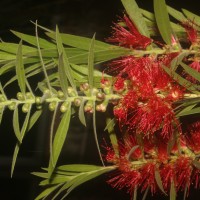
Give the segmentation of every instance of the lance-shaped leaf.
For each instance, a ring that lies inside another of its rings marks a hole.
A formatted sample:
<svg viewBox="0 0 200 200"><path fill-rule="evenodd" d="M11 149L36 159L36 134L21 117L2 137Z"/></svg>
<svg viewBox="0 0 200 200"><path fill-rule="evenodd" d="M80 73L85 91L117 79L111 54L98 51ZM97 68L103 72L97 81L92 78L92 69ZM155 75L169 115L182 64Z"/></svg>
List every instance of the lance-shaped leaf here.
<svg viewBox="0 0 200 200"><path fill-rule="evenodd" d="M154 11L157 24L159 31L162 37L166 44L170 45L171 44L172 32L170 24L169 16L167 11L167 7L165 1L166 0L154 0Z"/></svg>
<svg viewBox="0 0 200 200"><path fill-rule="evenodd" d="M33 36L26 34L15 31L12 31L13 35L14 34L22 40L28 42L26 43L33 44L31 45L37 46L37 41L35 36ZM55 49L56 47L56 45L47 41L47 40L40 38L39 39L40 47L43 48Z"/></svg>
<svg viewBox="0 0 200 200"><path fill-rule="evenodd" d="M176 200L176 191L174 182L172 179L170 190L170 200Z"/></svg>
<svg viewBox="0 0 200 200"><path fill-rule="evenodd" d="M163 185L159 170L160 169L156 169L155 172L155 179L158 186L161 191L166 195L167 195L163 187Z"/></svg>
<svg viewBox="0 0 200 200"><path fill-rule="evenodd" d="M104 167L104 162L101 154L101 150L99 144L97 133L96 124L96 114L95 110L96 112L95 107L96 109L95 100L93 103L93 110L94 108L93 115L93 130L96 144L100 159Z"/></svg>
<svg viewBox="0 0 200 200"><path fill-rule="evenodd" d="M107 130L108 131L112 146L117 156L119 154L118 145L118 143L116 135L114 130L115 122L114 117L113 119L109 118L107 118L106 121L106 126L104 130Z"/></svg>
<svg viewBox="0 0 200 200"><path fill-rule="evenodd" d="M18 82L18 84L22 93L25 94L26 90L26 77L24 67L22 56L22 41L20 41L17 52L16 59L16 74Z"/></svg>
<svg viewBox="0 0 200 200"><path fill-rule="evenodd" d="M137 4L135 0L121 0L122 3L126 11L130 18L137 28L139 32L143 35L147 37L150 37L150 34L146 25L145 21Z"/></svg>
<svg viewBox="0 0 200 200"><path fill-rule="evenodd" d="M182 62L181 61L181 65L187 73L200 82L200 73L196 70Z"/></svg>
<svg viewBox="0 0 200 200"><path fill-rule="evenodd" d="M29 109L25 117L22 127L20 131L20 137L19 135L20 139L19 137L20 143L18 140L14 150L12 162L11 171L11 176L12 178L13 174L17 158L21 144L22 141L24 137L27 130L30 116L32 106L30 105L29 104Z"/></svg>
<svg viewBox="0 0 200 200"><path fill-rule="evenodd" d="M92 90L94 83L94 76L93 78L94 74L94 49L95 39L95 35L94 35L91 41L90 48L89 46L88 61L88 81L91 88Z"/></svg>
<svg viewBox="0 0 200 200"><path fill-rule="evenodd" d="M52 151L52 156L49 161L49 169L48 167L49 178L51 178L51 176L54 170L59 157L63 146L68 132L70 120L71 114L71 105L70 102L67 106L66 112L63 115L60 123L55 134L55 136L53 140Z"/></svg>
<svg viewBox="0 0 200 200"><path fill-rule="evenodd" d="M78 116L81 123L85 126L86 126L86 122L84 108L85 101L82 99L81 98L81 103L79 109Z"/></svg>
<svg viewBox="0 0 200 200"><path fill-rule="evenodd" d="M90 46L91 40L92 39L84 37L68 34L60 33L60 34L63 44L80 49L84 50L88 50L89 46ZM106 49L113 48L113 45L108 44L100 41L96 41L94 46L95 50L101 50ZM52 33L47 32L46 34L51 38L56 39L56 35L55 32L50 32Z"/></svg>
<svg viewBox="0 0 200 200"><path fill-rule="evenodd" d="M200 170L200 162L196 160L192 160L194 161L192 162L195 167Z"/></svg>
<svg viewBox="0 0 200 200"><path fill-rule="evenodd" d="M21 133L19 123L20 125L19 120L19 114L18 105L16 105L13 115L13 127L15 135L17 138L19 143L21 143Z"/></svg>
<svg viewBox="0 0 200 200"><path fill-rule="evenodd" d="M49 187L40 193L35 199L36 200L40 200L46 198L48 196L62 185L60 184L61 185L56 185Z"/></svg>
<svg viewBox="0 0 200 200"><path fill-rule="evenodd" d="M200 16L197 15L185 9L182 9L183 12L190 21L199 26L200 26ZM197 28L199 29L198 26Z"/></svg>
<svg viewBox="0 0 200 200"><path fill-rule="evenodd" d="M142 200L146 200L147 195L149 190L149 187L145 190Z"/></svg>
<svg viewBox="0 0 200 200"><path fill-rule="evenodd" d="M169 14L177 20L181 22L186 22L187 20L187 18L182 14L183 13L169 6L167 6L167 10Z"/></svg>
<svg viewBox="0 0 200 200"><path fill-rule="evenodd" d="M63 53L61 53L59 57L58 68L58 72L60 84L62 90L66 98L68 96L67 92L68 88L68 85L67 76L65 72L65 68L63 56Z"/></svg>
<svg viewBox="0 0 200 200"><path fill-rule="evenodd" d="M71 73L71 68L69 63L68 58L64 50L63 43L62 44L62 39L59 32L58 27L56 27L56 40L58 52L61 56L62 53L63 62L65 73L70 83L74 90L75 92L76 90L76 85L74 81L73 77Z"/></svg>
<svg viewBox="0 0 200 200"><path fill-rule="evenodd" d="M176 81L181 85L186 88L193 93L198 94L199 94L198 90L199 86L194 84L193 84L179 75L179 74L171 70L167 67L166 66L162 66L165 71Z"/></svg>
<svg viewBox="0 0 200 200"><path fill-rule="evenodd" d="M189 115L198 114L200 113L200 107L195 107L195 108L188 110L183 111L185 112L178 113L177 117L178 115L180 117L181 116L185 116Z"/></svg>

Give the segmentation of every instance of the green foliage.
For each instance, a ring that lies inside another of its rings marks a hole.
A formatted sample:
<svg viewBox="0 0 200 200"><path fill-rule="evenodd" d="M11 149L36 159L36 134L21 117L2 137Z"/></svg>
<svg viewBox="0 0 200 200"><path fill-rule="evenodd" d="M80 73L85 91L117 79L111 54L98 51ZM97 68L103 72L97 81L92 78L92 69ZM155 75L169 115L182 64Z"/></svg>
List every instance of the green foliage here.
<svg viewBox="0 0 200 200"><path fill-rule="evenodd" d="M11 170L11 177L13 174L20 148L27 133L39 119L43 111L43 105L48 104L49 110L53 112L50 134L50 140L49 163L48 168L44 169L45 172L34 172L33 174L43 179L39 184L47 188L35 199L38 200L53 195L53 199L59 196L65 190L66 194L60 198L64 199L70 192L83 183L101 175L116 169L115 165L108 167L104 166L84 165L82 164L57 166L58 161L61 154L63 146L68 144L67 135L70 125L70 121L73 114L77 114L81 123L85 126L87 126L86 115L91 112L93 116L93 131L100 159L103 165L104 165L96 129L96 116L97 106L101 105L105 106L105 111L108 104L112 104L114 100L118 100L122 97L112 90L112 76L104 73L103 77L111 82L110 88L105 89L101 84L102 74L101 70L96 69L96 65L106 62L119 57L132 55L137 57L141 57L145 55L156 55L171 53L181 52L170 64L170 68L166 66L162 66L165 72L181 85L185 87L189 95L182 101L176 102L179 104L175 112L177 118L192 115L200 113L200 88L199 84L194 83L179 74L180 70L184 71L193 78L197 83L200 82L200 73L190 67L189 64L184 63L185 58L198 54L199 49L192 49L184 50L178 43L178 48L173 46L172 41L172 37L176 39L187 33L185 29L178 24L170 21L169 15L179 22L188 22L194 20L198 26L200 23L200 17L188 11L183 9L183 13L167 6L164 0L154 0L154 13L139 8L135 0L122 0L122 3L127 13L141 34L148 37L160 35L167 45L166 49L153 44L150 50L145 50L129 49L112 45L96 40L94 35L92 39L68 34L60 33L58 27L53 31L39 25L35 22L36 30L36 35L34 36L12 31L20 40L19 44L0 42L0 76L6 79L5 81L0 82L0 124L6 108L9 108L13 113L12 123L13 127L13 131L16 137L16 144L13 156ZM115 120L107 116L105 131L108 132L111 143L116 155L119 155L118 143L118 139L115 132ZM7 98L7 87L14 85L17 81L18 86L17 97ZM155 172L155 178L157 185L162 192L166 194L163 187L162 178L158 169ZM176 193L174 183L172 180L170 191L170 200L176 199ZM38 34L38 27L44 31L47 37L41 38ZM30 78L34 78L38 81L37 85L30 85ZM134 187L133 199L136 200L138 188ZM97 99L97 93L103 93L104 99ZM192 164L199 169L199 162L195 159ZM6 76L13 70L14 74L7 81ZM138 145L132 148L130 152L129 157L138 147ZM146 198L149 188L147 188L144 193L143 199ZM59 116L59 122L55 128L57 116ZM169 144L170 151L174 144ZM18 119L22 116L22 120ZM154 27L158 28L159 32Z"/></svg>

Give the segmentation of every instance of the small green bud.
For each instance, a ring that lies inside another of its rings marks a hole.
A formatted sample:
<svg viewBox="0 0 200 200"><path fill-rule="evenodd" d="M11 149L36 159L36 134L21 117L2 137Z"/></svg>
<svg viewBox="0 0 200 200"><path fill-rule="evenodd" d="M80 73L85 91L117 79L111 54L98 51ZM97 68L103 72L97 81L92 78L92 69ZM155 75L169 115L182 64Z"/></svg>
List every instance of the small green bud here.
<svg viewBox="0 0 200 200"><path fill-rule="evenodd" d="M42 101L41 97L35 97L35 102L38 106L39 105L43 102Z"/></svg>
<svg viewBox="0 0 200 200"><path fill-rule="evenodd" d="M49 109L50 111L54 111L56 107L56 102L52 102L50 103L49 104Z"/></svg>
<svg viewBox="0 0 200 200"><path fill-rule="evenodd" d="M16 106L16 104L17 103L13 102L12 103L8 105L8 107L10 110L14 110Z"/></svg>
<svg viewBox="0 0 200 200"><path fill-rule="evenodd" d="M103 90L105 94L111 94L111 88L109 87L104 87Z"/></svg>
<svg viewBox="0 0 200 200"><path fill-rule="evenodd" d="M88 101L84 107L84 111L86 112L93 113L93 105L92 101Z"/></svg>
<svg viewBox="0 0 200 200"><path fill-rule="evenodd" d="M25 99L24 95L20 92L18 92L17 95L17 99L21 101L25 100Z"/></svg>
<svg viewBox="0 0 200 200"><path fill-rule="evenodd" d="M4 95L1 94L0 97L0 102L4 102L6 99L4 96Z"/></svg>
<svg viewBox="0 0 200 200"><path fill-rule="evenodd" d="M24 104L23 104L22 108L22 112L27 113L28 112L30 108L30 104L26 103Z"/></svg>
<svg viewBox="0 0 200 200"><path fill-rule="evenodd" d="M78 107L79 107L81 103L81 99L79 98L75 98L74 101L74 105Z"/></svg>
<svg viewBox="0 0 200 200"><path fill-rule="evenodd" d="M97 100L104 100L105 98L105 94L101 92L98 92L96 95Z"/></svg>
<svg viewBox="0 0 200 200"><path fill-rule="evenodd" d="M76 94L73 88L72 87L68 87L67 91L69 95L69 96L73 97L77 95Z"/></svg>
<svg viewBox="0 0 200 200"><path fill-rule="evenodd" d="M64 93L60 90L57 92L58 98L62 99L64 97Z"/></svg>
<svg viewBox="0 0 200 200"><path fill-rule="evenodd" d="M62 113L63 113L67 111L68 107L68 102L65 102L61 105L60 110Z"/></svg>
<svg viewBox="0 0 200 200"><path fill-rule="evenodd" d="M32 99L33 97L33 95L29 92L26 93L26 98L28 99Z"/></svg>
<svg viewBox="0 0 200 200"><path fill-rule="evenodd" d="M84 83L80 85L80 90L84 92L89 90L90 87L88 83Z"/></svg>

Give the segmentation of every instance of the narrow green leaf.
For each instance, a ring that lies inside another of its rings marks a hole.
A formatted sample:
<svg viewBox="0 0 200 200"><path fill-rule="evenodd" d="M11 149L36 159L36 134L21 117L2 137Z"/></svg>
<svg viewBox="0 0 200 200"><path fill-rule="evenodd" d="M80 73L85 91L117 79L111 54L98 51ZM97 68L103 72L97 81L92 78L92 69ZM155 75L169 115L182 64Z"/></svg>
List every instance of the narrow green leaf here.
<svg viewBox="0 0 200 200"><path fill-rule="evenodd" d="M35 113L31 116L28 124L27 131L29 131L37 121L41 115L42 113L42 109L40 110L35 111Z"/></svg>
<svg viewBox="0 0 200 200"><path fill-rule="evenodd" d="M15 135L19 143L21 143L21 133L19 125L19 116L18 105L16 105L13 115L13 127Z"/></svg>
<svg viewBox="0 0 200 200"><path fill-rule="evenodd" d="M168 13L177 20L181 22L186 22L187 20L187 18L182 14L183 13L169 6L167 6Z"/></svg>
<svg viewBox="0 0 200 200"><path fill-rule="evenodd" d="M200 82L200 73L196 70L185 64L185 63L182 62L180 63L181 65L187 73Z"/></svg>
<svg viewBox="0 0 200 200"><path fill-rule="evenodd" d="M95 100L93 103L93 110L94 108L93 115L93 128L94 136L97 148L99 155L101 161L103 166L104 166L104 162L102 157L100 148L98 140L97 132L96 125L96 111L95 107L96 109Z"/></svg>
<svg viewBox="0 0 200 200"><path fill-rule="evenodd" d="M156 169L155 172L155 179L158 186L161 191L166 195L167 195L163 187L163 185L161 177L159 171L159 169Z"/></svg>
<svg viewBox="0 0 200 200"><path fill-rule="evenodd" d="M144 195L143 196L142 200L145 200L147 196L149 190L149 186L145 191Z"/></svg>
<svg viewBox="0 0 200 200"><path fill-rule="evenodd" d="M192 162L195 167L200 170L200 162L196 160L192 160L194 161Z"/></svg>
<svg viewBox="0 0 200 200"><path fill-rule="evenodd" d="M62 90L66 98L68 95L67 93L68 87L67 75L65 73L65 68L64 63L63 54L61 53L59 57L58 68L58 72L60 84Z"/></svg>
<svg viewBox="0 0 200 200"><path fill-rule="evenodd" d="M89 38L78 36L69 34L65 34L61 33L60 34L63 44L73 47L79 48L80 49L89 51L88 50L89 46L91 42L91 39ZM99 50L108 49L113 47L114 46L100 41L96 41L95 44L94 48L95 50ZM45 33L51 38L56 39L56 34L54 33Z"/></svg>
<svg viewBox="0 0 200 200"><path fill-rule="evenodd" d="M71 73L71 70L67 55L66 54L64 50L63 43L62 44L62 39L59 32L58 27L56 27L56 41L59 55L63 54L63 62L65 73L70 83L74 90L75 92L76 90L76 85L74 81L73 77Z"/></svg>
<svg viewBox="0 0 200 200"><path fill-rule="evenodd" d="M54 128L56 120L56 117L58 109L58 103L56 103L55 108L55 110L53 112L53 116L51 121L50 134L50 139L49 144L50 142L49 147L50 155L50 159L52 163L52 166L54 166L53 150L53 140Z"/></svg>
<svg viewBox="0 0 200 200"><path fill-rule="evenodd" d="M131 157L131 156L134 152L139 146L140 145L136 145L132 147L127 156L127 157L130 161Z"/></svg>
<svg viewBox="0 0 200 200"><path fill-rule="evenodd" d="M20 41L19 46L17 51L16 60L16 73L19 86L22 93L25 94L26 90L26 79L24 67L23 63L22 54L22 41Z"/></svg>
<svg viewBox="0 0 200 200"><path fill-rule="evenodd" d="M86 172L98 170L102 169L102 166L93 165L81 164L70 164L68 165L63 165L56 168L56 170L75 172Z"/></svg>
<svg viewBox="0 0 200 200"><path fill-rule="evenodd" d="M172 32L170 24L169 16L167 11L167 7L165 1L166 0L154 0L154 11L157 24L159 31L162 37L166 44L171 44Z"/></svg>
<svg viewBox="0 0 200 200"><path fill-rule="evenodd" d="M0 44L0 50L13 54L16 54L17 50L19 45L14 43L11 43L3 42L1 43ZM23 49L22 50L23 54L25 54L36 50L35 48L27 46L28 45L23 45Z"/></svg>
<svg viewBox="0 0 200 200"><path fill-rule="evenodd" d="M93 79L94 73L94 49L95 39L95 35L94 35L91 41L90 48L89 46L88 61L88 80L89 84L91 87L92 88L93 88L94 82L94 77Z"/></svg>
<svg viewBox="0 0 200 200"><path fill-rule="evenodd" d="M178 74L167 67L163 66L162 66L165 71L176 81L181 85L186 88L193 93L198 94L199 94L198 89L200 87L194 84L190 84L192 83L187 80L183 78Z"/></svg>
<svg viewBox="0 0 200 200"><path fill-rule="evenodd" d="M190 21L199 26L200 26L200 16L197 15L185 9L182 9L183 12ZM199 27L198 28L199 30Z"/></svg>
<svg viewBox="0 0 200 200"><path fill-rule="evenodd" d="M181 116L184 116L196 114L200 113L200 107L197 107L192 109L178 114L179 118Z"/></svg>
<svg viewBox="0 0 200 200"><path fill-rule="evenodd" d="M33 36L25 34L18 32L12 30L11 32L21 39L21 40L26 41L26 42L35 46L37 46L37 41L35 36ZM51 48L55 49L56 47L56 45L47 41L47 40L40 38L39 39L40 47L43 48L47 48L51 49Z"/></svg>
<svg viewBox="0 0 200 200"><path fill-rule="evenodd" d="M19 151L22 141L25 135L27 129L30 116L31 108L31 104L24 120L20 133L20 138L18 139L20 139L16 144L13 155L11 170L11 178L13 175L14 170L16 162L16 161Z"/></svg>
<svg viewBox="0 0 200 200"><path fill-rule="evenodd" d="M181 53L172 60L170 64L170 68L172 71L176 71L177 67L180 65L184 58L188 56L190 54L186 52L183 52Z"/></svg>
<svg viewBox="0 0 200 200"><path fill-rule="evenodd" d="M49 175L50 178L53 172L59 157L63 146L68 132L70 119L71 115L71 105L69 102L67 110L63 115L60 123L55 134L54 141L53 139L52 154L52 159L50 158L48 171ZM52 160L53 158L53 162L52 164Z"/></svg>
<svg viewBox="0 0 200 200"><path fill-rule="evenodd" d="M38 32L37 21L36 22L35 30L36 38L36 43L38 51L41 64L42 68L47 84L48 89L52 92L52 90L48 76L44 62L43 57L41 51L41 47L40 40L38 36Z"/></svg>
<svg viewBox="0 0 200 200"><path fill-rule="evenodd" d="M118 142L115 132L114 128L115 124L115 121L113 117L113 119L109 118L107 118L106 121L106 126L104 130L104 131L107 130L108 130L109 135L111 143L116 155L120 154L119 153L118 146Z"/></svg>
<svg viewBox="0 0 200 200"><path fill-rule="evenodd" d="M43 199L49 195L61 186L63 184L59 184L59 185L52 186L42 191L35 199L35 200L39 200Z"/></svg>
<svg viewBox="0 0 200 200"><path fill-rule="evenodd" d="M73 184L67 191L66 195L63 196L61 200L63 199L70 194L70 192L80 185L83 184L83 183L95 178L99 176L112 170L114 169L110 168L102 168L102 169L92 172L86 173L85 176L83 176L80 178L75 182Z"/></svg>
<svg viewBox="0 0 200 200"><path fill-rule="evenodd" d="M4 111L4 107L1 107L0 110L0 126L2 121Z"/></svg>
<svg viewBox="0 0 200 200"><path fill-rule="evenodd" d="M79 117L80 122L85 126L86 126L86 122L84 108L85 101L82 99L81 102L79 109L78 115Z"/></svg>
<svg viewBox="0 0 200 200"><path fill-rule="evenodd" d="M32 172L31 174L38 177L46 179L48 179L48 173L44 172Z"/></svg>
<svg viewBox="0 0 200 200"><path fill-rule="evenodd" d="M185 111L186 113L191 111L197 104L192 104L194 105L189 105L187 106L179 112L178 113L176 116L179 117L183 115L184 115Z"/></svg>
<svg viewBox="0 0 200 200"><path fill-rule="evenodd" d="M135 186L134 189L133 196L132 200L137 200L137 186Z"/></svg>
<svg viewBox="0 0 200 200"><path fill-rule="evenodd" d="M184 190L184 195L183 200L186 200L188 191L188 186L186 186Z"/></svg>
<svg viewBox="0 0 200 200"><path fill-rule="evenodd" d="M172 179L170 190L170 200L176 200L176 191L174 183L174 182Z"/></svg>
<svg viewBox="0 0 200 200"><path fill-rule="evenodd" d="M121 0L122 3L126 11L130 18L137 28L139 32L143 35L147 37L150 37L150 35L144 19L138 6L135 0Z"/></svg>

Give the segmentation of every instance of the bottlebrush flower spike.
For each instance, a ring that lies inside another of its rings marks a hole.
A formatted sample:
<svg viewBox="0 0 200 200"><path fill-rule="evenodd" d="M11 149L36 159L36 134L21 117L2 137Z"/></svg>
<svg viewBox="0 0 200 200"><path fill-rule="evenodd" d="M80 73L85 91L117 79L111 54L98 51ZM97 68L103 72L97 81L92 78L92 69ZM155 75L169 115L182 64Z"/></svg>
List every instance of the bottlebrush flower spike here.
<svg viewBox="0 0 200 200"><path fill-rule="evenodd" d="M141 49L145 49L147 46L151 44L152 40L152 39L149 38L140 34L135 26L129 18L129 17L125 15L123 16L125 17L121 18L121 22L125 23L126 28L117 23L114 24L112 35L111 37L107 39L108 42L117 43L121 46L129 48Z"/></svg>
<svg viewBox="0 0 200 200"><path fill-rule="evenodd" d="M199 44L199 38L197 29L195 28L195 24L192 22L183 22L182 25L185 29L187 34L187 38L192 44L193 45L197 44L198 42Z"/></svg>

